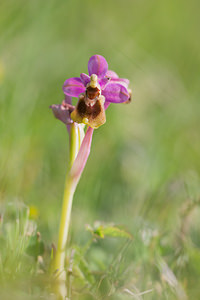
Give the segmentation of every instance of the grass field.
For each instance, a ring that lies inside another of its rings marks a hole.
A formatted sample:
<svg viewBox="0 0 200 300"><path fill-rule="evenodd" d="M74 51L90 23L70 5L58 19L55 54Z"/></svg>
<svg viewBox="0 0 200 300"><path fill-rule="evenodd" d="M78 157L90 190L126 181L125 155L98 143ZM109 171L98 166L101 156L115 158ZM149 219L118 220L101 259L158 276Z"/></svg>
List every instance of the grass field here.
<svg viewBox="0 0 200 300"><path fill-rule="evenodd" d="M90 56L101 53L107 60L109 67L125 78L129 78L133 92L132 104L111 105L108 110L106 124L95 131L90 156L74 198L68 256L75 252L75 270L68 283L73 299L96 300L104 299L115 300L137 299L152 300L185 299L200 300L200 111L200 45L199 32L200 24L199 13L200 5L197 0L176 0L172 1L140 0L81 1L1 0L0 5L0 213L0 299L55 299L49 293L51 282L47 276L52 242L56 244L65 176L68 162L68 138L65 126L54 118L48 105L63 101L62 84L66 79L87 71L87 63ZM133 235L133 241L128 241L124 238L106 238L92 241L91 235L85 228L85 224L92 225L97 220L122 226ZM34 235L39 230L41 238Z"/></svg>

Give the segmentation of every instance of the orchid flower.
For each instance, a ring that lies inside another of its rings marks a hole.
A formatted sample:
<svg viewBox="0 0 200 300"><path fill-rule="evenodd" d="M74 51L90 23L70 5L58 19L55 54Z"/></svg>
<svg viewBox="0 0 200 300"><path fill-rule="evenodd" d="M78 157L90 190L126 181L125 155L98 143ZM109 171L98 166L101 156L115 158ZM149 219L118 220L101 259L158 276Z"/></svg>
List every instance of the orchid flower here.
<svg viewBox="0 0 200 300"><path fill-rule="evenodd" d="M67 175L65 188L58 240L58 244L56 254L54 254L54 265L53 270L57 272L58 278L62 283L58 285L59 293L65 300L66 292L65 284L66 274L64 270L65 254L65 250L68 236L71 211L73 196L76 188L88 158L90 151L93 133L94 130L106 122L105 111L111 103L124 103L130 102L131 92L128 88L129 81L123 78L119 78L115 72L108 69L108 64L105 58L100 55L94 55L89 59L88 66L88 75L82 72L79 77L70 78L65 81L63 87L65 98L61 104L49 106L53 112L54 116L65 124L69 133L70 143L70 169ZM72 97L79 98L75 107L71 104ZM89 125L85 134L84 132L84 125Z"/></svg>
<svg viewBox="0 0 200 300"><path fill-rule="evenodd" d="M77 97L79 99L74 111L72 112L71 117L74 122L86 124L93 128L97 128L105 123L106 119L105 114L105 110L110 103L120 103L128 101L130 97L128 89L129 80L117 77L119 76L113 71L108 70L108 64L106 60L103 56L99 55L94 55L89 59L88 66L88 71L89 75L81 72L80 77L75 77L67 79L64 83L63 88L65 95L73 97Z"/></svg>

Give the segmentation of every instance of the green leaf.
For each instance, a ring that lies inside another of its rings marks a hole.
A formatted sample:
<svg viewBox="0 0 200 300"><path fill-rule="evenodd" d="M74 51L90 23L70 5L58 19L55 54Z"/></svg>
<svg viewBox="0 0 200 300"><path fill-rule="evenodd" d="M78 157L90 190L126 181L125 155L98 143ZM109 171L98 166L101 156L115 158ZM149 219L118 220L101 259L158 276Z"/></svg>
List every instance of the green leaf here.
<svg viewBox="0 0 200 300"><path fill-rule="evenodd" d="M44 244L40 239L39 237L38 239L38 234L35 235L31 237L28 245L26 249L26 252L27 254L36 258L41 255L43 255L44 251Z"/></svg>
<svg viewBox="0 0 200 300"><path fill-rule="evenodd" d="M122 237L131 239L133 238L131 234L126 231L125 230L115 226L110 226L103 228L103 230L104 235L105 235L113 237Z"/></svg>
<svg viewBox="0 0 200 300"><path fill-rule="evenodd" d="M132 235L125 230L115 225L107 224L100 224L99 222L95 224L94 227L92 227L89 225L87 225L86 229L91 232L94 236L102 239L106 236L115 237L122 237L130 239L133 239Z"/></svg>

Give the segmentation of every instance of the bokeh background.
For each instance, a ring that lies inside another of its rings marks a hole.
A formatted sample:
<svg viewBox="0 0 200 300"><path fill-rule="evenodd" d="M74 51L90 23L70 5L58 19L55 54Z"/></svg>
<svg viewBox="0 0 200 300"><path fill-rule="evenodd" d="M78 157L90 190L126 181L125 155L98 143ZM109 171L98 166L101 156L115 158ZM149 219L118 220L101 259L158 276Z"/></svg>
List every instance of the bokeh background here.
<svg viewBox="0 0 200 300"><path fill-rule="evenodd" d="M199 35L200 21L199 14L200 6L197 0L188 1L184 0L164 1L152 0L111 0L107 1L51 0L46 1L36 0L1 0L0 5L0 196L1 211L5 211L8 204L23 203L32 209L38 228L46 244L56 243L66 169L68 164L68 138L65 126L54 118L48 105L63 101L62 83L69 77L78 76L82 72L87 73L87 64L89 57L95 54L101 54L107 59L110 69L114 70L122 77L130 79L130 84L133 91L133 100L131 104L111 105L107 112L107 123L94 132L91 154L75 195L73 207L70 244L83 245L87 240L89 233L85 231L85 224L92 224L97 220L123 225L135 237L124 257L126 264L133 267L127 276L129 292L122 295L122 289L113 298L108 295L99 299L199 299L200 269L200 177L200 42ZM125 242L113 239L102 241L93 246L90 254L96 261L100 260L104 269ZM21 288L16 289L13 295L22 299L38 293L37 288L23 294ZM5 292L4 300L12 292Z"/></svg>

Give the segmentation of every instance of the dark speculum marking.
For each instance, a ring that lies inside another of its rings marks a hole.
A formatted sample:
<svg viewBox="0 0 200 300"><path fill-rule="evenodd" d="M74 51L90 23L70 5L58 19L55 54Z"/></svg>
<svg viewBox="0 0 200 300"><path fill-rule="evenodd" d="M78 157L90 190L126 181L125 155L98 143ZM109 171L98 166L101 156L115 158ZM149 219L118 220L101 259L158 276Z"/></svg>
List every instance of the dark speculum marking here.
<svg viewBox="0 0 200 300"><path fill-rule="evenodd" d="M78 114L83 118L85 117L89 119L94 119L100 114L102 109L99 100L97 100L95 104L93 106L89 105L86 105L85 101L81 99L78 104L77 109Z"/></svg>
<svg viewBox="0 0 200 300"><path fill-rule="evenodd" d="M92 107L90 106L91 112L91 116L94 120L101 112L101 105L98 99L96 102Z"/></svg>
<svg viewBox="0 0 200 300"><path fill-rule="evenodd" d="M97 88L93 88L89 86L88 88L87 86L86 92L87 98L91 99L92 100L99 96L100 94L100 92L98 88L96 87Z"/></svg>
<svg viewBox="0 0 200 300"><path fill-rule="evenodd" d="M82 99L80 99L78 103L77 110L79 114L82 118L86 115L87 107L84 100Z"/></svg>

